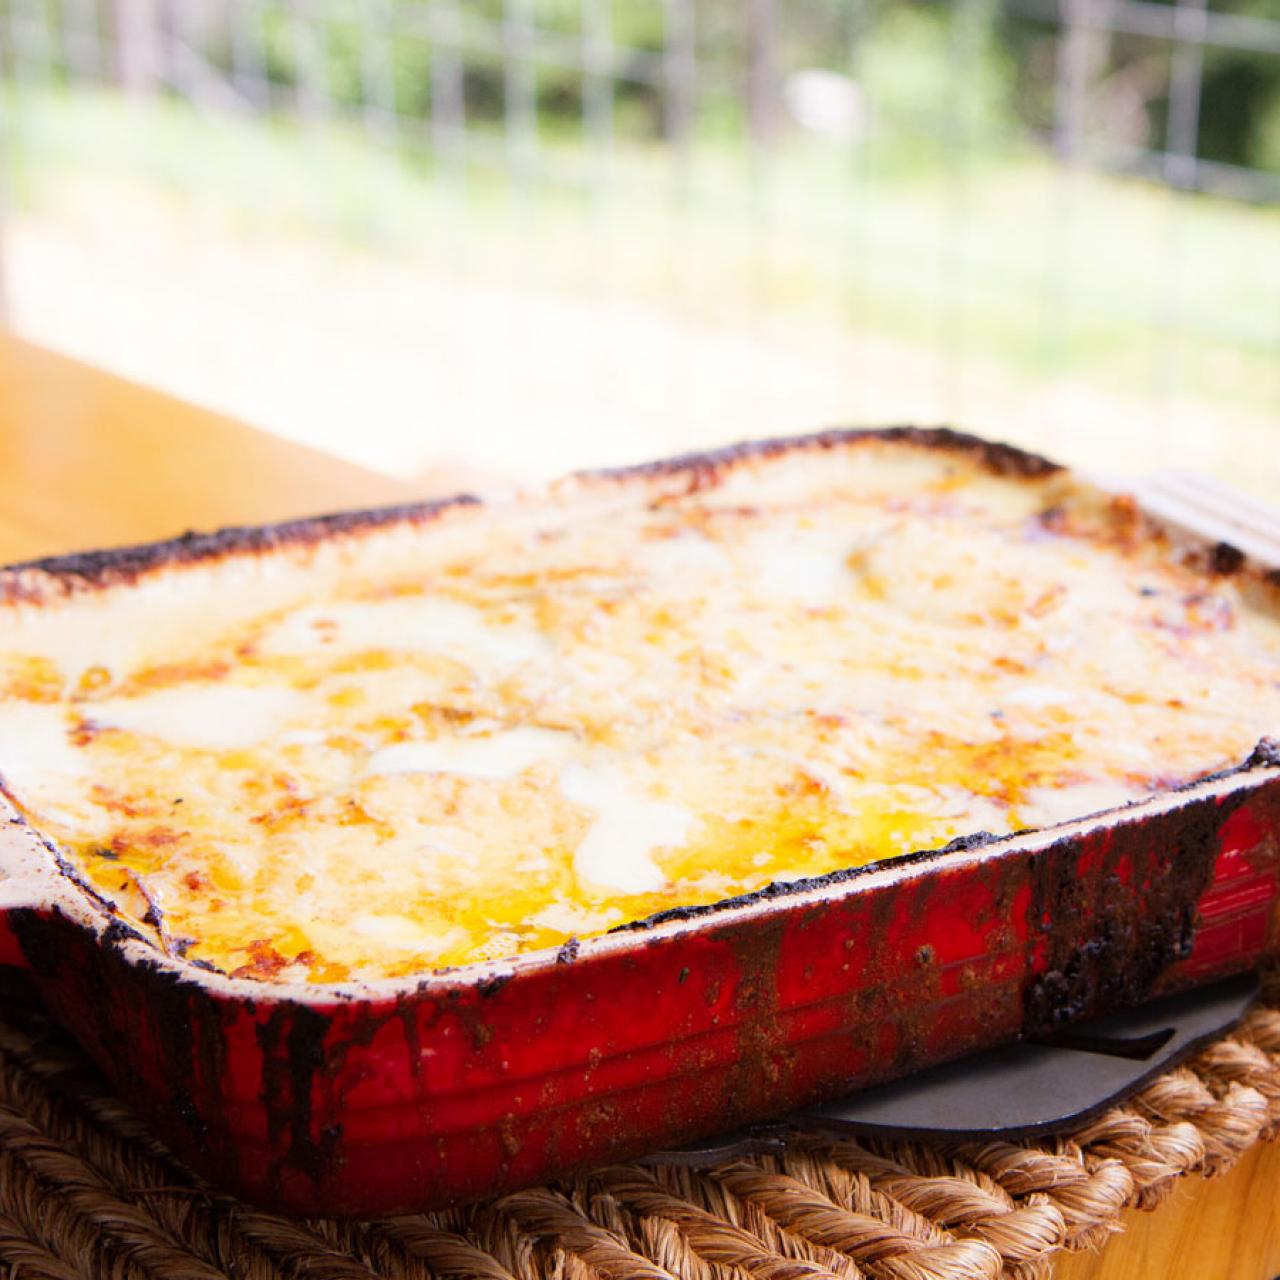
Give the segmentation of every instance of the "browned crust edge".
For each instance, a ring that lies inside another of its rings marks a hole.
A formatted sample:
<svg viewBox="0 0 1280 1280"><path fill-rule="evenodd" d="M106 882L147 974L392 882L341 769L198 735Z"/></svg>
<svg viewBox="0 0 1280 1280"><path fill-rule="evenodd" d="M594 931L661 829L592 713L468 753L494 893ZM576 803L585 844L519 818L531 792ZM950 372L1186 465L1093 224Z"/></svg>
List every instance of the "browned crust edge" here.
<svg viewBox="0 0 1280 1280"><path fill-rule="evenodd" d="M434 500L378 508L350 510L264 525L227 527L209 532L190 531L171 539L41 558L0 567L0 603L41 603L53 597L64 597L134 582L163 568L209 562L237 555L264 555L290 547L309 547L333 538L401 524L425 525L454 509L484 505L481 497L465 493ZM696 452L626 467L580 472L571 478L592 482L622 482L688 473L691 492L711 485L732 467L792 453L835 450L867 442L898 443L968 455L997 475L1040 478L1063 470L1057 463L1021 449L944 427L889 426L831 429L807 435L744 442L711 451Z"/></svg>
<svg viewBox="0 0 1280 1280"><path fill-rule="evenodd" d="M707 472L711 477L742 462L774 458L791 452L831 450L865 442L897 443L971 455L995 475L1035 478L1062 472L1062 465L1013 445L993 441L948 427L924 427L908 425L833 428L801 436L778 437L742 442L710 451L694 452L630 466L579 473L587 478L627 480L636 477L664 475L685 472Z"/></svg>
<svg viewBox="0 0 1280 1280"><path fill-rule="evenodd" d="M208 532L188 531L172 539L48 557L0 567L0 603L42 603L55 596L69 596L120 585L131 585L150 573L173 566L193 565L239 555L264 555L291 547L315 545L333 537L372 530L400 523L425 524L453 508L480 505L481 499L467 493L439 500L307 517L268 525L227 527Z"/></svg>

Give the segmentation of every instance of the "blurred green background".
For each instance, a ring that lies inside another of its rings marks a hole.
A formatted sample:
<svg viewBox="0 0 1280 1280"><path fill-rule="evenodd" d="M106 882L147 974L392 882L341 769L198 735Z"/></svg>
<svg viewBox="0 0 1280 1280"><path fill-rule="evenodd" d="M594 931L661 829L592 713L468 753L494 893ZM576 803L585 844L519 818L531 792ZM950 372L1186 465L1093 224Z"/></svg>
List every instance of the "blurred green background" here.
<svg viewBox="0 0 1280 1280"><path fill-rule="evenodd" d="M1197 467L1280 499L1280 0L859 3L782 0L271 0L11 0L1 4L7 308L17 331L384 470L450 483L497 482L839 421L942 420L1029 444L1101 472Z"/></svg>

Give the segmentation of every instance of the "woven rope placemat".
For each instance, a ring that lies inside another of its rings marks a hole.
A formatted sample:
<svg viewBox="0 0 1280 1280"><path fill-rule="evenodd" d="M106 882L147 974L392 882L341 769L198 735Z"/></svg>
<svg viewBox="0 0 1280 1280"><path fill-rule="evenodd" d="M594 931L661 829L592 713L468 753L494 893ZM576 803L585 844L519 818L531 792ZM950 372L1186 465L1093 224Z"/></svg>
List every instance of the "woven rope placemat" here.
<svg viewBox="0 0 1280 1280"><path fill-rule="evenodd" d="M0 1011L0 1262L4 1280L353 1280L450 1277L484 1280L985 1280L1047 1276L1057 1251L1097 1246L1116 1230L1124 1207L1154 1208L1187 1174L1222 1174L1255 1142L1280 1130L1280 981L1271 979L1261 1002L1235 1031L1070 1137L1047 1142L976 1142L950 1146L798 1138L784 1156L734 1160L708 1169L617 1165L551 1188L513 1194L483 1205L442 1213L360 1223L286 1221L211 1190L167 1154L58 1030L32 1009L12 1004Z"/></svg>

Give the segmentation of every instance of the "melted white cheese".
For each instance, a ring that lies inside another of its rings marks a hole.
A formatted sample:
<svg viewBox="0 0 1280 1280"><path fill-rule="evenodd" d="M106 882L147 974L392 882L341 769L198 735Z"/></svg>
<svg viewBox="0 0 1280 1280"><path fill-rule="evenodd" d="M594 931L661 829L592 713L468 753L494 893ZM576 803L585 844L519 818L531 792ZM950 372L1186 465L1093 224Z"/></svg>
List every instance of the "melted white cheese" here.
<svg viewBox="0 0 1280 1280"><path fill-rule="evenodd" d="M68 737L70 725L65 707L60 704L0 700L0 774L9 790L40 811L44 817L63 822L72 820L68 811L76 807L86 789L89 763Z"/></svg>
<svg viewBox="0 0 1280 1280"><path fill-rule="evenodd" d="M546 635L524 623L487 617L480 609L452 600L435 597L414 597L398 600L334 602L295 610L267 630L254 647L263 656L293 656L358 654L371 651L433 653L488 668L509 669L547 657L552 650Z"/></svg>
<svg viewBox="0 0 1280 1280"><path fill-rule="evenodd" d="M855 580L847 562L852 546L847 529L783 529L763 530L748 539L747 550L755 570L757 588L767 598L793 600L815 606L838 604L849 599Z"/></svg>
<svg viewBox="0 0 1280 1280"><path fill-rule="evenodd" d="M1055 825L1123 806L1148 794L1147 788L1118 782L1092 782L1075 785L1068 789L1038 788L1030 789L1019 810L1023 822L1035 827Z"/></svg>
<svg viewBox="0 0 1280 1280"><path fill-rule="evenodd" d="M86 705L85 714L95 725L160 739L172 745L217 750L248 748L278 733L291 721L304 716L310 702L300 691L279 687L252 687L223 683L176 685L135 697L112 698Z"/></svg>
<svg viewBox="0 0 1280 1280"><path fill-rule="evenodd" d="M572 734L533 727L521 727L492 734L395 743L376 751L370 756L366 770L369 775L428 773L447 773L497 780L510 779L539 762L554 762L563 758L574 742Z"/></svg>
<svg viewBox="0 0 1280 1280"><path fill-rule="evenodd" d="M1079 692L1046 684L1028 683L1012 689L1001 696L1002 705L1006 707L1012 706L1033 710L1071 707L1080 697Z"/></svg>
<svg viewBox="0 0 1280 1280"><path fill-rule="evenodd" d="M73 746L68 737L69 722L65 705L58 703L40 703L12 700L0 700L0 754L5 776L11 780L39 779L45 772L70 777L83 775L89 767L84 755Z"/></svg>
<svg viewBox="0 0 1280 1280"><path fill-rule="evenodd" d="M393 913L368 913L355 916L351 921L351 928L359 934L400 950L414 951L437 947L447 942L450 931L437 928L433 929L423 922L406 915Z"/></svg>
<svg viewBox="0 0 1280 1280"><path fill-rule="evenodd" d="M645 797L612 768L571 765L561 776L561 790L570 801L595 812L596 818L574 853L574 872L584 884L625 893L652 892L662 888L667 880L652 856L656 850L681 844L687 837L694 816L683 807Z"/></svg>
<svg viewBox="0 0 1280 1280"><path fill-rule="evenodd" d="M682 585L693 585L686 580L725 572L731 567L729 559L723 549L696 531L684 531L677 536L654 540L637 548L636 561L648 574L669 581L678 588Z"/></svg>
<svg viewBox="0 0 1280 1280"><path fill-rule="evenodd" d="M529 917L529 922L538 928L551 930L566 936L596 932L602 932L623 921L623 913L616 907L595 909L572 905L568 903L552 903Z"/></svg>

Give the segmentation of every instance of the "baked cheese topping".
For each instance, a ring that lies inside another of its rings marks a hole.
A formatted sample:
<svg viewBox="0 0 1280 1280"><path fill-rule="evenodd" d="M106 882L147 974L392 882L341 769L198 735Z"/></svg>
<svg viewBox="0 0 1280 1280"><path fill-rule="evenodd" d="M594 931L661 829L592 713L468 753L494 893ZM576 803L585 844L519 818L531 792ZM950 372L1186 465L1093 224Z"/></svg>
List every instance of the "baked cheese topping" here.
<svg viewBox="0 0 1280 1280"><path fill-rule="evenodd" d="M126 915L148 922L166 947L240 976L321 981L403 975L562 944L651 914L937 846L959 835L1045 826L1133 800L1236 761L1280 725L1280 627L1261 602L1246 601L1233 581L1197 573L1137 522L1130 503L1101 498L1063 477L1001 479L954 453L881 443L741 465L715 484L653 500L648 490L603 510L555 502L519 520L468 518L450 538L431 526L412 531L413 554L380 571L376 555L323 593L216 624L184 647L134 663L89 628L74 659L16 645L22 629L0 630L0 770L9 796Z"/></svg>

